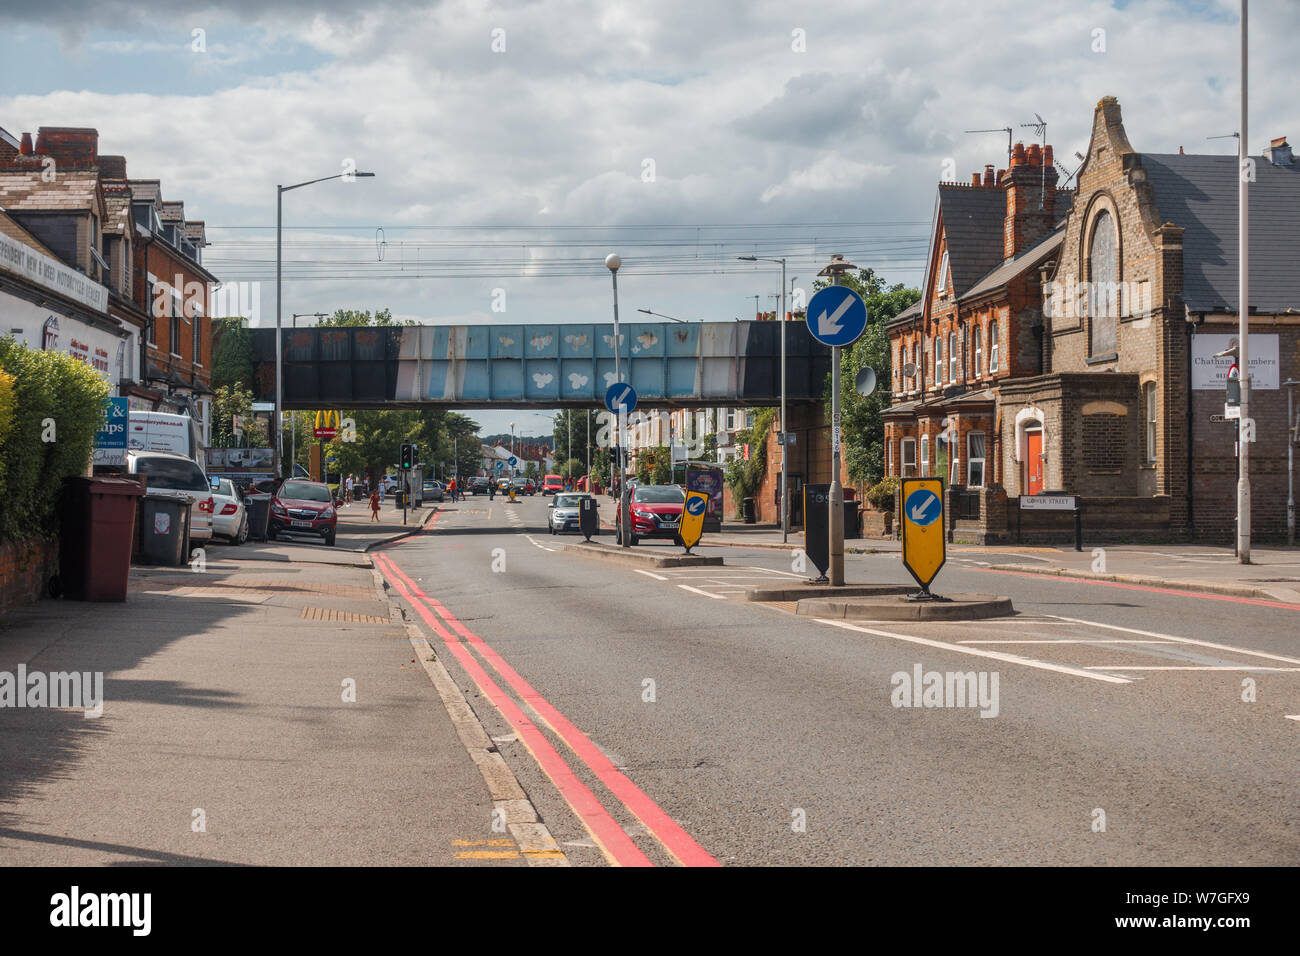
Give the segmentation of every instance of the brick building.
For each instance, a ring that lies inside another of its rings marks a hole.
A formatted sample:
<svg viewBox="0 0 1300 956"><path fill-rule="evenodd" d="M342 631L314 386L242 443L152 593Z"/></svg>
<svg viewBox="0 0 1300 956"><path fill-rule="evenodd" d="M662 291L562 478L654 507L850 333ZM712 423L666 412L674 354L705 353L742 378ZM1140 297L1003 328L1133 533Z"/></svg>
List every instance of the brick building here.
<svg viewBox="0 0 1300 956"><path fill-rule="evenodd" d="M1235 157L1136 153L1128 142L1117 100L1107 96L1095 109L1090 143L1071 202L1063 209L1057 190L1054 228L1032 217L1033 189L1020 189L1034 168L1033 149L1017 148L1010 168L993 179L1006 197L1001 250L1007 260L965 289L953 266L954 311L943 308L944 252L982 263L997 248L988 223L964 239L987 246L982 260L946 229L953 209L972 210L978 202L950 203L962 187L940 186L940 206L925 304L891 324L896 403L886 416L892 474L915 474L940 464L934 449L940 432L957 435L952 459L966 454L967 468L944 467L955 491L950 514L957 537L1004 541L1019 524L1018 496L1054 491L1083 497L1087 532L1224 537L1231 533L1235 508L1235 426L1223 420L1225 360L1212 356L1227 347L1237 326L1237 162ZM1251 303L1253 526L1261 537L1280 534L1285 523L1287 443L1295 439L1286 422L1286 381L1300 376L1300 173L1283 138L1255 161L1256 180L1251 186ZM998 369L992 371L992 342L986 337L984 369L961 337L963 318L976 343L995 328L999 334ZM1043 214L1048 213L1053 180L1049 151L1038 171ZM1022 239L1017 236L1023 198L1031 204ZM951 354L956 330L957 365L934 353L946 345ZM899 359L920 365L913 377L897 369ZM929 448L912 462L908 439ZM975 445L985 448L985 465L976 469ZM988 174L965 191L988 190ZM986 436L972 444L968 435L978 429Z"/></svg>

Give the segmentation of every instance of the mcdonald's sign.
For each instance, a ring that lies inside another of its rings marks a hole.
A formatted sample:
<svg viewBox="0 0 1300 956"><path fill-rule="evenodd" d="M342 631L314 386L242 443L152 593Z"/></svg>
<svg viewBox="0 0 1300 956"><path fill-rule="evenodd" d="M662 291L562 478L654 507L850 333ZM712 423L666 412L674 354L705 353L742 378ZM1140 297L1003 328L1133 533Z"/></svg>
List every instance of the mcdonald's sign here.
<svg viewBox="0 0 1300 956"><path fill-rule="evenodd" d="M337 436L340 424L339 412L327 410L317 412L315 417L314 430L314 437L322 439L332 439Z"/></svg>

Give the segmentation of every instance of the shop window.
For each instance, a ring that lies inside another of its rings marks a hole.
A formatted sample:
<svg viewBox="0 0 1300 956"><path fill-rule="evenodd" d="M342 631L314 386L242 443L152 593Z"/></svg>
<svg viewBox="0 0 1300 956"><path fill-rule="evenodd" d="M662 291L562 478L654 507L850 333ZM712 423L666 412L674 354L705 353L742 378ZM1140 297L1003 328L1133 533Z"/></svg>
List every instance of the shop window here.
<svg viewBox="0 0 1300 956"><path fill-rule="evenodd" d="M986 438L985 433L972 431L967 434L967 466L968 470L967 483L969 487L983 487L985 482L986 452Z"/></svg>

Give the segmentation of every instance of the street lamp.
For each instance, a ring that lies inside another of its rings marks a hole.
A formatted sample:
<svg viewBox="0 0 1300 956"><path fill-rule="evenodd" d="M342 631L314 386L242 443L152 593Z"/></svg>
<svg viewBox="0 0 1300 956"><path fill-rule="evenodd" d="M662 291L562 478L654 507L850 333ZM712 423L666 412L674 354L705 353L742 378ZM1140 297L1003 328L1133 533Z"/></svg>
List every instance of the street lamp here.
<svg viewBox="0 0 1300 956"><path fill-rule="evenodd" d="M788 542L789 524L788 461L788 448L789 432L787 428L786 401L786 325L785 318L786 258L762 258L754 256L739 256L742 261L779 263L781 267L781 290L778 319L781 323L781 396L780 400L781 466L780 494L781 500L781 520L784 543Z"/></svg>
<svg viewBox="0 0 1300 956"><path fill-rule="evenodd" d="M349 172L303 182L289 186L277 185L276 277L276 334L275 347L276 381L275 407L274 411L277 439L274 449L274 470L278 478L281 474L283 453L282 401L282 320L281 316L282 254L282 197L285 192L321 182L337 179L372 178L375 174L371 172Z"/></svg>
<svg viewBox="0 0 1300 956"><path fill-rule="evenodd" d="M618 408L618 436L617 475L619 482L619 544L623 547L630 547L631 531L626 478L624 461L626 454L626 413L623 405ZM620 340L618 322L617 283L617 273L622 263L618 254L612 253L605 258L605 265L611 274L613 294L613 346L615 361L615 380L621 382Z"/></svg>
<svg viewBox="0 0 1300 956"><path fill-rule="evenodd" d="M511 457L514 457L515 453L515 444L514 437L515 423L511 422L509 426L511 432L510 451ZM511 473L513 476L514 469L512 465L511 469Z"/></svg>
<svg viewBox="0 0 1300 956"><path fill-rule="evenodd" d="M686 320L681 320L681 319L666 315L647 309L638 309L639 312L667 319L676 322L686 324Z"/></svg>
<svg viewBox="0 0 1300 956"><path fill-rule="evenodd" d="M843 490L840 480L841 452L840 439L840 388L841 369L840 346L831 346L832 381L832 470L829 494L829 566L831 586L844 586L844 523ZM859 268L846 261L842 255L833 254L830 263L818 272L818 276L829 278L830 285L839 285L841 274Z"/></svg>

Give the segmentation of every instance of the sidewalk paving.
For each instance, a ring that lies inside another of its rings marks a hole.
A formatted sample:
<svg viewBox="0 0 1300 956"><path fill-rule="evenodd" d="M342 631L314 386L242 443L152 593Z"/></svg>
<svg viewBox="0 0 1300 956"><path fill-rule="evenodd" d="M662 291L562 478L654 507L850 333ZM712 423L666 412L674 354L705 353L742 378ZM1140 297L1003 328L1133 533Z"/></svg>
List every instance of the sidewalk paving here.
<svg viewBox="0 0 1300 956"><path fill-rule="evenodd" d="M504 834L492 832L492 798L410 640L364 555L291 545L293 561L272 563L241 548L215 546L208 550L206 570L133 568L128 601L117 605L45 600L0 617L0 672L103 672L103 716L88 719L80 709L0 707L0 861L10 865L190 864L525 865L522 855L471 858L457 844L499 846ZM355 703L343 700L346 681L355 681Z"/></svg>

